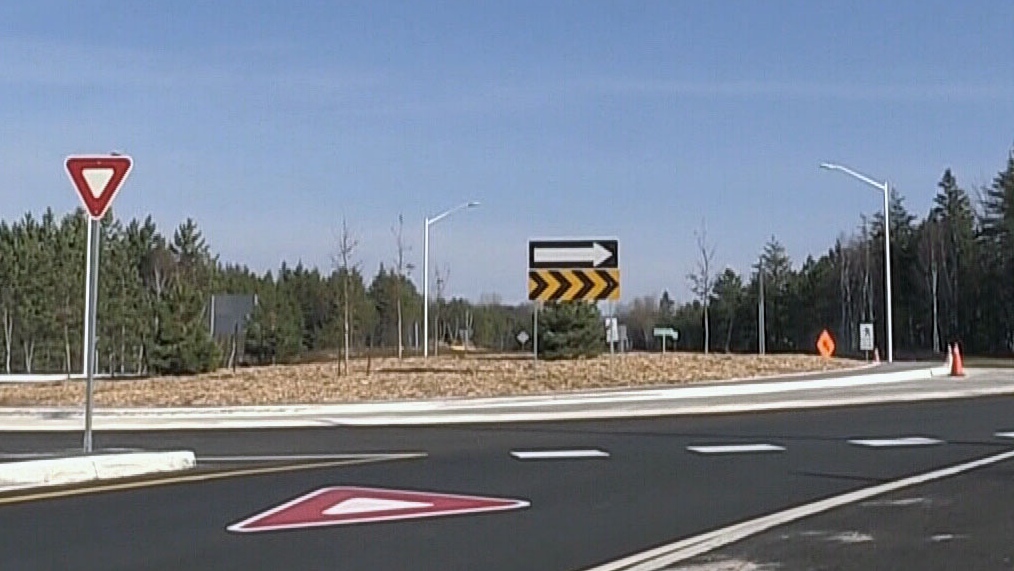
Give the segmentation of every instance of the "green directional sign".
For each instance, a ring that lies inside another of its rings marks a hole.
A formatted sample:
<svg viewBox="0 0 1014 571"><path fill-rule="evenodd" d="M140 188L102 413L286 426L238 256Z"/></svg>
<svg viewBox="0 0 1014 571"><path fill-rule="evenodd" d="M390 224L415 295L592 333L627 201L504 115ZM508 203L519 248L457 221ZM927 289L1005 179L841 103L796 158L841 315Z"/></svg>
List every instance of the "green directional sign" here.
<svg viewBox="0 0 1014 571"><path fill-rule="evenodd" d="M653 329L653 336L661 338L662 352L664 354L666 350L666 338L672 339L674 343L678 340L678 331L672 328L665 328L657 327Z"/></svg>
<svg viewBox="0 0 1014 571"><path fill-rule="evenodd" d="M674 340L678 340L678 333L675 329L669 328L654 328L653 333L654 337L665 337L670 338Z"/></svg>

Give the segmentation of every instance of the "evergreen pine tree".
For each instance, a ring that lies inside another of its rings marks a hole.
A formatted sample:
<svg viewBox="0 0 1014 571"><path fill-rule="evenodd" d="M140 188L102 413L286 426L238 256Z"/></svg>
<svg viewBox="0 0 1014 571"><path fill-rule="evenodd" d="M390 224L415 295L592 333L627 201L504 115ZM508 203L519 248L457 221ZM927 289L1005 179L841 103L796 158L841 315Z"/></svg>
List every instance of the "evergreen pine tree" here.
<svg viewBox="0 0 1014 571"><path fill-rule="evenodd" d="M547 303L539 314L539 357L550 360L597 356L603 351L605 344L604 330L600 312L595 304L581 302Z"/></svg>

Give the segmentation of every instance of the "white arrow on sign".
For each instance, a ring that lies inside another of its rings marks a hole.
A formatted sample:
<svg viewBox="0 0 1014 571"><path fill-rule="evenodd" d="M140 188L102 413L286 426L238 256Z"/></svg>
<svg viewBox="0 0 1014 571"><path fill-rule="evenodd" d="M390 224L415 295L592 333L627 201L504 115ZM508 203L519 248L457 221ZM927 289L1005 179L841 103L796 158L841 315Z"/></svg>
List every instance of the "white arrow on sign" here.
<svg viewBox="0 0 1014 571"><path fill-rule="evenodd" d="M595 241L590 248L540 248L536 247L534 250L534 263L591 263L597 267L612 258L613 254L612 252Z"/></svg>

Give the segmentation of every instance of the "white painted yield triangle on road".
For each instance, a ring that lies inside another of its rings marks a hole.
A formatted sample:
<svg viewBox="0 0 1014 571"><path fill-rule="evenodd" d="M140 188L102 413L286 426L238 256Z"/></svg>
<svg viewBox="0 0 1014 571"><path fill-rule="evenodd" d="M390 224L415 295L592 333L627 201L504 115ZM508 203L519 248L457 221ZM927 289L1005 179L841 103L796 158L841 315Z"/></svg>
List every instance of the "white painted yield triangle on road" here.
<svg viewBox="0 0 1014 571"><path fill-rule="evenodd" d="M776 452L785 451L784 447L768 443L757 443L753 444L717 445L688 446L686 450L702 454L725 454L746 453L769 452Z"/></svg>
<svg viewBox="0 0 1014 571"><path fill-rule="evenodd" d="M321 512L326 515L342 515L361 514L379 512L388 512L401 510L427 508L433 507L433 503L390 499L362 497L357 497L344 500Z"/></svg>
<svg viewBox="0 0 1014 571"><path fill-rule="evenodd" d="M318 489L228 526L228 531L244 533L387 522L406 521L428 518L514 510L529 507L530 501L510 498L475 496L412 490L404 490L350 486L336 486Z"/></svg>
<svg viewBox="0 0 1014 571"><path fill-rule="evenodd" d="M852 439L848 441L852 445L876 448L897 447L924 446L940 444L944 442L940 440L926 437L901 437L897 438L869 439Z"/></svg>
<svg viewBox="0 0 1014 571"><path fill-rule="evenodd" d="M102 167L82 169L81 175L84 179L88 189L94 198L99 199L103 196L107 187L115 172L112 168Z"/></svg>

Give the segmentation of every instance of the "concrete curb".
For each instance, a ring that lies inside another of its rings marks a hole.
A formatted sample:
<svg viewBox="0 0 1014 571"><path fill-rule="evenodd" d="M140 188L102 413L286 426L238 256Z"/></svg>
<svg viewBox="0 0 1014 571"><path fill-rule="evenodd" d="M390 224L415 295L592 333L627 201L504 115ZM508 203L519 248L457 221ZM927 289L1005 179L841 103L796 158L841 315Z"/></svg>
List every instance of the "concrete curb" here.
<svg viewBox="0 0 1014 571"><path fill-rule="evenodd" d="M193 451L170 451L166 452L149 452L105 454L0 463L0 491L6 491L84 483L91 481L125 478L157 473L181 471L196 467L196 459Z"/></svg>
<svg viewBox="0 0 1014 571"><path fill-rule="evenodd" d="M729 383L638 389L614 389L589 392L517 397L357 403L349 404L196 408L97 409L93 423L97 430L151 430L285 428L355 425L371 426L424 424L428 425L497 422L519 422L642 416L649 410L654 414L685 414L690 399L715 399L705 407L695 403L692 414L727 412L729 406L750 405L751 396L786 393L785 402L799 401L798 391L828 390L926 380L939 376L947 367L928 367L924 368L799 380ZM0 408L0 431L69 431L82 430L81 409L52 408L36 409ZM841 394L827 394L836 398Z"/></svg>

